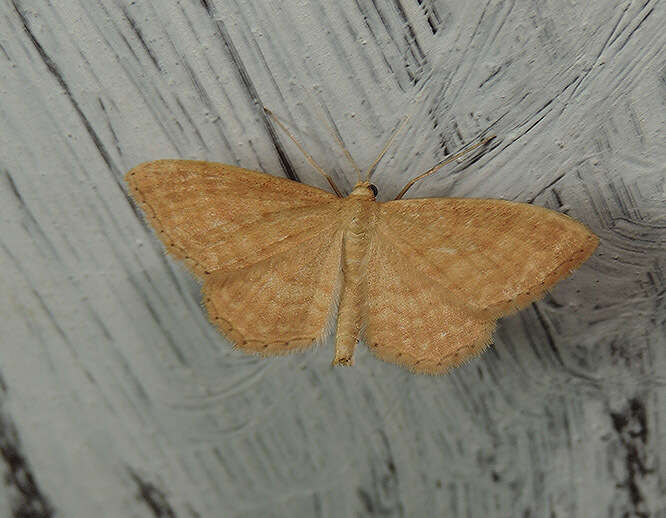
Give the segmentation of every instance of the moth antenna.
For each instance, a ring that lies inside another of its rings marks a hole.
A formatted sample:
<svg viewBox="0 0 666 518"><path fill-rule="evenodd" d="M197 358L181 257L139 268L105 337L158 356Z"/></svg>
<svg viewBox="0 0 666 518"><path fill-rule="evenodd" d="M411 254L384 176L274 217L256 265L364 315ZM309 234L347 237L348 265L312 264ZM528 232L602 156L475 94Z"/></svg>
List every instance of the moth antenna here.
<svg viewBox="0 0 666 518"><path fill-rule="evenodd" d="M401 199L411 186L418 181L434 173L444 166L458 159L468 153L486 144L497 137L493 135L483 139L483 140L476 144L447 158L443 161L433 167L425 172L410 180L395 198L395 200Z"/></svg>
<svg viewBox="0 0 666 518"><path fill-rule="evenodd" d="M317 106L315 113L318 119L333 137L336 141L348 160L355 170L357 174L358 181L361 182L361 170L344 144L337 128L332 122L331 124L330 116L325 118L324 115L324 109L320 102L315 102L312 94L304 87L302 87L312 104ZM325 111L328 115L328 110Z"/></svg>
<svg viewBox="0 0 666 518"><path fill-rule="evenodd" d="M304 155L308 161L313 167L316 170L325 178L338 197L342 198L343 196L341 192L337 187L331 178L324 170L302 146L292 134L289 130L278 118L271 110L264 106L263 109L280 128L284 131L297 147Z"/></svg>
<svg viewBox="0 0 666 518"><path fill-rule="evenodd" d="M366 172L365 177L368 181L372 173L377 165L389 148L397 135L401 132L410 118L408 114L402 122L392 134L384 147L380 153Z"/></svg>
<svg viewBox="0 0 666 518"><path fill-rule="evenodd" d="M348 160L355 170L357 174L358 181L361 182L361 169L355 161L345 146L336 128L327 120L323 116L319 109L315 112L321 123L322 122L329 132L334 138Z"/></svg>

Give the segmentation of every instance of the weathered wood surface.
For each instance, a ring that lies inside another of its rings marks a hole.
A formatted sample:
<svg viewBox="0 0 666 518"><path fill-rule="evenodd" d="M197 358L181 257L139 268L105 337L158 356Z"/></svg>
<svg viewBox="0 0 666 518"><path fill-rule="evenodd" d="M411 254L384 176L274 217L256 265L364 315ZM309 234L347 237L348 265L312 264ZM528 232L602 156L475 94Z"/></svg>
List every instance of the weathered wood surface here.
<svg viewBox="0 0 666 518"><path fill-rule="evenodd" d="M666 430L664 270L666 233L663 129L666 110L664 2L655 0L574 2L430 0L253 1L1 0L0 5L0 453L6 483L0 493L0 516L63 517L193 516L210 517L323 516L572 517L666 516ZM210 326L200 306L199 285L168 257L127 198L122 173L142 161L167 157L197 158L232 163L326 187L289 142L273 131L259 108L262 102L287 119L308 148L344 189L352 186L355 176L318 118L320 104L359 163L369 164L403 113L412 112L411 123L373 177L383 199L391 198L406 180L489 128L499 136L493 149L417 185L409 195L498 197L560 209L589 225L602 239L597 254L544 300L500 322L493 350L446 377L422 377L377 360L360 346L355 368L331 368L332 341L307 354L264 361L235 352Z"/></svg>

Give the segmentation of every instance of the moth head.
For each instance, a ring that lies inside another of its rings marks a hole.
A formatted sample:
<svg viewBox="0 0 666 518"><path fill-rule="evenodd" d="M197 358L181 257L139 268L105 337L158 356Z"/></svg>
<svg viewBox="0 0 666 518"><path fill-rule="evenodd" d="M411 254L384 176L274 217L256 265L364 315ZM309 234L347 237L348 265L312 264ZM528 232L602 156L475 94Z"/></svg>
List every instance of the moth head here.
<svg viewBox="0 0 666 518"><path fill-rule="evenodd" d="M356 184L349 196L352 197L366 199L374 200L378 192L378 190L376 186L367 181L363 181Z"/></svg>

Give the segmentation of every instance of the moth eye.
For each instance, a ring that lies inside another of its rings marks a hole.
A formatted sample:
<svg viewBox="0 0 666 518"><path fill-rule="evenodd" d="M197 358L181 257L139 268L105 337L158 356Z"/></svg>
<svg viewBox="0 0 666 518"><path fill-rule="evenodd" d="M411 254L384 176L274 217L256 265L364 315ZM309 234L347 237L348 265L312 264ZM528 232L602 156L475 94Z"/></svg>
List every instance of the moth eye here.
<svg viewBox="0 0 666 518"><path fill-rule="evenodd" d="M369 185L369 186L372 191L374 196L377 196L378 192L378 190L376 186L372 184Z"/></svg>

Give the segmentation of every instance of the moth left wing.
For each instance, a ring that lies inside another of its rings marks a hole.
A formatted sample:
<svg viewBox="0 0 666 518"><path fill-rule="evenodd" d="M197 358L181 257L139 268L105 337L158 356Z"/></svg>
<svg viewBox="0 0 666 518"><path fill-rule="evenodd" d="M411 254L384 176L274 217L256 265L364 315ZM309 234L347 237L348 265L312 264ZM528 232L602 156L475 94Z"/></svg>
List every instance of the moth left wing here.
<svg viewBox="0 0 666 518"><path fill-rule="evenodd" d="M125 174L130 193L145 213L147 218L170 253L183 261L197 276L204 276L216 271L233 271L242 269L298 246L320 231L334 228L338 225L341 202L336 196L320 189L262 173L219 163L184 160L160 160L141 164Z"/></svg>
<svg viewBox="0 0 666 518"><path fill-rule="evenodd" d="M447 302L484 318L495 318L519 308L537 299L556 282L566 276L586 260L597 247L598 238L582 224L561 213L532 205L491 199L449 198L430 198L401 200L381 203L377 211L376 231L392 242L397 252L408 255L413 269L439 286Z"/></svg>
<svg viewBox="0 0 666 518"><path fill-rule="evenodd" d="M310 237L297 248L292 248L242 269L229 272L218 271L206 277L203 288L204 302L212 323L240 349L264 355L275 355L284 354L308 347L326 334L335 312L341 282L342 230L339 228L331 232L324 230Z"/></svg>

